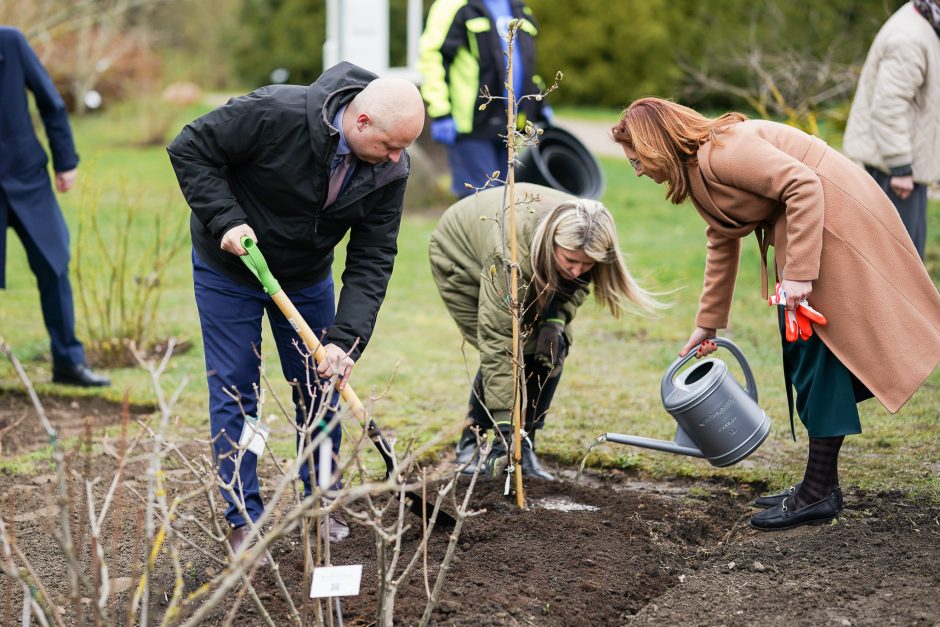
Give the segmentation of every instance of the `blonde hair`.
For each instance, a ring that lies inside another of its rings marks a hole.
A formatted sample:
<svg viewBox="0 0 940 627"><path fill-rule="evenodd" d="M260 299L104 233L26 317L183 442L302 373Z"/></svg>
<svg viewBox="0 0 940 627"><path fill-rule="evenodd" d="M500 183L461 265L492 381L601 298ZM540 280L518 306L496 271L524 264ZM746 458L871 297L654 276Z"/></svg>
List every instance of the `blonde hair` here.
<svg viewBox="0 0 940 627"><path fill-rule="evenodd" d="M695 159L699 147L708 140L718 144L717 137L731 126L747 119L745 115L733 111L716 118L707 118L692 109L664 99L648 97L636 100L623 111L620 121L610 130L615 141L635 151L644 169L649 170L655 169L664 173L667 184L667 198L676 204L683 202L690 192L686 163Z"/></svg>
<svg viewBox="0 0 940 627"><path fill-rule="evenodd" d="M534 232L531 253L534 283L540 308L545 306L555 295L559 286L559 274L554 252L556 246L575 251L582 251L595 262L590 275L594 285L595 299L599 305L608 309L616 319L624 310L633 311L641 310L649 312L665 307L638 285L628 271L620 251L613 217L604 205L597 201L586 199L576 199L561 203L539 222Z"/></svg>

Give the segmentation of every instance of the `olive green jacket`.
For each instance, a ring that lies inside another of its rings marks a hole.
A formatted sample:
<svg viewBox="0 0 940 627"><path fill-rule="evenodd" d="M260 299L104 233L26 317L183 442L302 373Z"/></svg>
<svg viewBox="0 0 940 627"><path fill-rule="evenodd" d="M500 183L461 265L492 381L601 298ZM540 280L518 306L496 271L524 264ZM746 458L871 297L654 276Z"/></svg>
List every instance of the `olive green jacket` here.
<svg viewBox="0 0 940 627"><path fill-rule="evenodd" d="M431 237L429 253L433 278L447 308L466 340L480 351L486 405L497 422L508 420L513 401L512 360L512 317L507 304L510 292L503 259L509 259L509 227L508 212L504 210L504 196L506 188L500 187L469 196L454 204L444 213ZM530 184L516 184L517 239L521 289L527 287L522 325L524 355L530 355L534 352L541 315L535 306L536 292L532 282L531 244L537 224L557 205L574 197L549 188ZM589 292L589 281L582 281L571 295L556 299L555 315L566 322L565 333L570 346L572 340L570 323Z"/></svg>

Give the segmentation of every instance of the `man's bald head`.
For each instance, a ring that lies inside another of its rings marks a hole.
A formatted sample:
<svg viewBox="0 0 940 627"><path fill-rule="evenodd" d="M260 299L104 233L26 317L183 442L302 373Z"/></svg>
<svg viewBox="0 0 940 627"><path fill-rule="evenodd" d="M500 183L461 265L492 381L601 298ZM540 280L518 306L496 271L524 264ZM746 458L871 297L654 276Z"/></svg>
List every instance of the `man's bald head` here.
<svg viewBox="0 0 940 627"><path fill-rule="evenodd" d="M377 78L368 84L350 103L344 116L343 125L346 138L357 157L367 162L376 163L389 160L397 162L403 149L412 144L422 132L425 116L424 103L416 86L409 81L398 78Z"/></svg>
<svg viewBox="0 0 940 627"><path fill-rule="evenodd" d="M410 130L414 131L414 140L420 135L424 122L424 104L418 88L410 81L399 78L377 78L368 84L351 102L351 106L356 114L364 113L370 116L374 124L381 130L390 131L394 129L403 132Z"/></svg>

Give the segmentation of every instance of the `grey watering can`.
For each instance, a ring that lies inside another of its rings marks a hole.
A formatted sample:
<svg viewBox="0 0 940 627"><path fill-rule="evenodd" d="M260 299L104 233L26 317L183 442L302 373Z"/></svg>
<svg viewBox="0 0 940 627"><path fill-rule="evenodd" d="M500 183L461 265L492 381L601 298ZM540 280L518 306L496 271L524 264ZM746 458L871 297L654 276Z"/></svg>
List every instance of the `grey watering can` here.
<svg viewBox="0 0 940 627"><path fill-rule="evenodd" d="M695 356L694 350L676 360L669 368L662 379L661 394L664 407L677 421L676 435L672 442L642 437L613 433L602 435L603 440L685 455L704 458L717 467L729 466L744 459L759 447L769 434L770 418L757 404L758 396L753 374L742 352L733 342L724 338L713 338L718 347L725 347L734 355L742 367L747 387L746 392L729 372L726 364L718 358L704 359L676 376L680 368Z"/></svg>

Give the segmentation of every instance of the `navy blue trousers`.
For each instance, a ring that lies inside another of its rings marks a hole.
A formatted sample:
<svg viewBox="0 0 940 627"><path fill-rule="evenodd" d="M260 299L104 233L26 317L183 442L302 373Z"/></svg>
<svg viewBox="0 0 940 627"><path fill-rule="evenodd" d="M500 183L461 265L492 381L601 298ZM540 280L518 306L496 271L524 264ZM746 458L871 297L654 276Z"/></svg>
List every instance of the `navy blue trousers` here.
<svg viewBox="0 0 940 627"><path fill-rule="evenodd" d="M43 318L50 339L53 368L59 368L85 363L85 356L83 346L76 336L73 296L67 269L57 273L48 262L37 244L9 206L5 197L0 190L0 218L5 217L9 224L20 239L27 255L28 263L37 281Z"/></svg>
<svg viewBox="0 0 940 627"><path fill-rule="evenodd" d="M507 165L508 153L504 141L500 139L493 139L458 138L454 145L447 147L448 156L452 177L452 191L459 198L472 194L475 190L466 188L465 183L469 183L475 187L482 187L487 180L487 176L496 171L500 171L500 178L505 178Z"/></svg>
<svg viewBox="0 0 940 627"><path fill-rule="evenodd" d="M927 222L927 209L928 203L927 186L916 182L910 196L903 200L896 195L890 184L891 176L875 168L866 165L866 171L873 177L895 206L907 231L911 237L915 247L922 260L925 259L925 253Z"/></svg>
<svg viewBox="0 0 940 627"><path fill-rule="evenodd" d="M267 312L284 376L292 385L296 424L305 425L308 413L321 394L316 380L314 366L310 365L311 385L307 386L308 366L294 344L295 340L302 348L302 341L268 295L262 291L238 284L209 266L193 252L193 274L195 294L202 332L209 392L210 428L221 479L226 483L232 483L236 465L233 455L233 445L238 443L244 424L244 415L256 416L257 404L256 391L260 384L260 360L255 352L261 353L261 323L263 315ZM335 319L334 281L330 278L301 290L286 292L289 298L316 334L322 335ZM239 480L232 485L248 516L255 522L262 515L264 508L257 475L257 456L245 450L238 468ZM225 515L230 524L237 527L246 523L236 501L223 488L222 493L229 505ZM338 455L341 441L341 429L338 425L330 434L334 458ZM306 494L311 492L309 468L305 462L300 471ZM339 393L333 393L330 400L334 407L338 407ZM331 411L324 418L328 423L334 416ZM238 394L235 400L225 391ZM298 450L302 443L298 434ZM311 415L318 415L315 408Z"/></svg>

